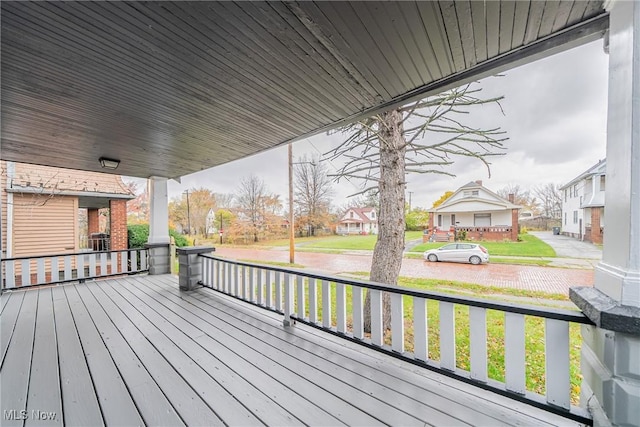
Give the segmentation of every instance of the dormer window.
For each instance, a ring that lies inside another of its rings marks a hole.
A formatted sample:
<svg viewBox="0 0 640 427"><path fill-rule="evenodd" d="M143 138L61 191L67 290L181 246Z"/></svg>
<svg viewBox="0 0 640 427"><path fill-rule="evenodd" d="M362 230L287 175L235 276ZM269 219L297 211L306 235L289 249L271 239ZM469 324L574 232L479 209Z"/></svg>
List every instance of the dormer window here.
<svg viewBox="0 0 640 427"><path fill-rule="evenodd" d="M354 218L354 214L352 210L350 213L350 219L353 219Z"/></svg>
<svg viewBox="0 0 640 427"><path fill-rule="evenodd" d="M375 215L375 211L372 211L371 213L371 217L372 219L375 218L376 214Z"/></svg>
<svg viewBox="0 0 640 427"><path fill-rule="evenodd" d="M463 193L464 197L468 197L479 196L479 190L465 190Z"/></svg>

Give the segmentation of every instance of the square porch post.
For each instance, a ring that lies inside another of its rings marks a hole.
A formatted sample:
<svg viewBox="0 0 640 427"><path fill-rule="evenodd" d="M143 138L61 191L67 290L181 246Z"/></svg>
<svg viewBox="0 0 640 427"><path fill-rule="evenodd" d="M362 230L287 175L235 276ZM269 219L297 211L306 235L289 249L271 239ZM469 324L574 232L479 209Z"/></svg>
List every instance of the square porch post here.
<svg viewBox="0 0 640 427"><path fill-rule="evenodd" d="M602 262L595 269L595 288L571 288L571 298L596 325L582 327L583 338L581 364L583 379L581 402L591 410L595 425L640 425L640 1L611 1L607 5L610 15L609 42L609 84L607 146L607 191L605 196L606 222Z"/></svg>
<svg viewBox="0 0 640 427"><path fill-rule="evenodd" d="M149 274L167 274L171 272L170 238L169 234L168 211L168 199L167 178L161 177L150 177L148 181L150 210L149 215L149 235L148 242L146 246L149 254Z"/></svg>

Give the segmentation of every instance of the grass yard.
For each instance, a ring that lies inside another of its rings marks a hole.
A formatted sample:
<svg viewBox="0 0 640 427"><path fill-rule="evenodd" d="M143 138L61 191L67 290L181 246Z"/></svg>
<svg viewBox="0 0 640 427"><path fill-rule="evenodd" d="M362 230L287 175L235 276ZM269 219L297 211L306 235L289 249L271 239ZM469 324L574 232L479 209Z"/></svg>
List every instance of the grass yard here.
<svg viewBox="0 0 640 427"><path fill-rule="evenodd" d="M478 242L488 249L491 256L510 256L533 257L557 257L553 248L533 235L523 234L519 236L522 241L518 242L496 242L482 241ZM430 249L437 248L445 244L432 242L418 245L411 250L413 252L423 252Z"/></svg>

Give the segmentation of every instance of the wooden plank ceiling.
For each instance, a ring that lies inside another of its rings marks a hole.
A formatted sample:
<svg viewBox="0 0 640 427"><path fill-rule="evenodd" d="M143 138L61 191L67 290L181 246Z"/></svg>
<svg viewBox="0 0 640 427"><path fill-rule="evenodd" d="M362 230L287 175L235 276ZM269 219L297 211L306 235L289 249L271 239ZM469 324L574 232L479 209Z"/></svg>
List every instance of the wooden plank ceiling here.
<svg viewBox="0 0 640 427"><path fill-rule="evenodd" d="M570 42L585 41L601 36L609 23L601 1L299 2L2 2L2 136L1 159L98 171L100 156L122 160L117 173L141 177L156 176L177 177L244 157L336 126L369 113L504 67L518 60Z"/></svg>

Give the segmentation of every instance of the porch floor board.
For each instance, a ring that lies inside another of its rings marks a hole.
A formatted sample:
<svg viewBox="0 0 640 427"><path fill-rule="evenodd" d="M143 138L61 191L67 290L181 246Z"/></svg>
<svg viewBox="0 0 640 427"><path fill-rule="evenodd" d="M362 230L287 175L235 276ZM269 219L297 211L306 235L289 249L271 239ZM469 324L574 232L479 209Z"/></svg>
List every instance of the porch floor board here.
<svg viewBox="0 0 640 427"><path fill-rule="evenodd" d="M3 293L1 304L1 395L2 425L172 425L465 425L569 425L571 421L401 361L303 325L284 329L281 316L203 288L189 293L179 292L176 276L138 276Z"/></svg>

